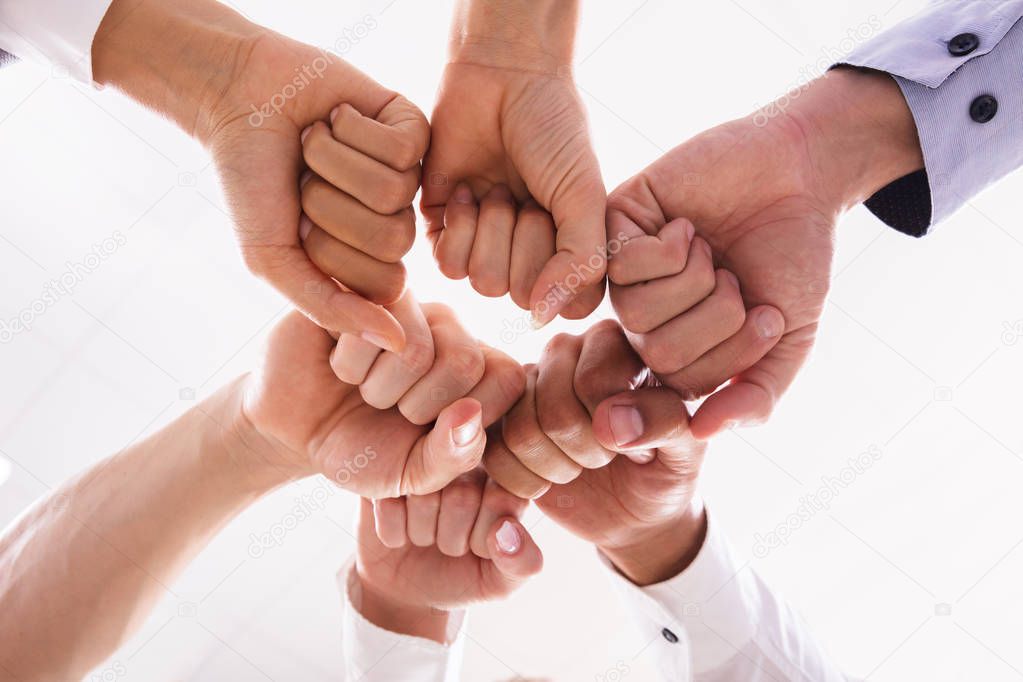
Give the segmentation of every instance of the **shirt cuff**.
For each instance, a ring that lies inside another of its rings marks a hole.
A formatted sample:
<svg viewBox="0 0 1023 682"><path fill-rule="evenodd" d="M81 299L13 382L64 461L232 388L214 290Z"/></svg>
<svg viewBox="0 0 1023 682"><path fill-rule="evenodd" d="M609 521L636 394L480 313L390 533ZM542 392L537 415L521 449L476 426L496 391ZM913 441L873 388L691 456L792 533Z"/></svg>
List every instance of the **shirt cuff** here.
<svg viewBox="0 0 1023 682"><path fill-rule="evenodd" d="M0 0L0 49L13 55L50 65L87 84L92 84L92 43L101 22L113 0Z"/></svg>
<svg viewBox="0 0 1023 682"><path fill-rule="evenodd" d="M457 636L449 646L427 639L392 632L375 625L362 616L353 604L350 591L355 580L354 561L348 561L337 575L343 602L343 622L342 647L347 679L363 682L459 682L465 643L465 618L462 614Z"/></svg>
<svg viewBox="0 0 1023 682"><path fill-rule="evenodd" d="M759 610L756 606L757 593L751 572L746 565L738 565L722 532L708 511L708 526L705 540L695 560L682 573L666 581L640 588L620 574L605 556L600 557L610 579L639 624L643 638L657 637L652 645L664 650L656 654L664 679L688 679L721 668L740 651L745 651L757 632Z"/></svg>
<svg viewBox="0 0 1023 682"><path fill-rule="evenodd" d="M1023 29L1018 22L1023 15L1023 0L1006 0L997 4L984 0L967 0L934 4L854 51L842 64L888 72L898 84L914 117L926 169L899 179L868 199L864 205L885 223L911 236L922 236L989 185L1023 164L1023 150L1018 129L1023 109L1023 87L1016 72L1023 61Z"/></svg>

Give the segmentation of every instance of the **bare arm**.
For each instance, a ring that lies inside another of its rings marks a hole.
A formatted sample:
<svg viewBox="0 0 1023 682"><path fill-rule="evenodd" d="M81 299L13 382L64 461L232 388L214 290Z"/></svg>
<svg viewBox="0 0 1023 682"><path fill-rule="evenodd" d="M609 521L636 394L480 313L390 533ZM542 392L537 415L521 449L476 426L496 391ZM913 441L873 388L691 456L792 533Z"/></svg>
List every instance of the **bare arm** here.
<svg viewBox="0 0 1023 682"><path fill-rule="evenodd" d="M250 455L239 419L242 382L234 382L157 433L96 464L27 510L0 536L0 680L77 680L111 653L138 629L176 575L232 517L265 493L288 479L288 474Z"/></svg>

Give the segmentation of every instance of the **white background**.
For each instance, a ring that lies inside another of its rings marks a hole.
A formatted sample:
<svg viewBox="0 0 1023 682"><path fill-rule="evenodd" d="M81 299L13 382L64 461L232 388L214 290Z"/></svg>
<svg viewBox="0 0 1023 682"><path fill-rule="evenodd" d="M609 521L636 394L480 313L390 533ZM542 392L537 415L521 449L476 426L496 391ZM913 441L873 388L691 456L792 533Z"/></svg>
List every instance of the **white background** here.
<svg viewBox="0 0 1023 682"><path fill-rule="evenodd" d="M1018 577L1023 569L1023 440L1016 380L1023 365L1023 323L1022 232L1018 219L1020 180L1017 176L984 193L924 241L899 236L858 208L841 224L835 278L815 356L768 427L725 435L711 447L703 491L741 556L789 598L848 674L879 680L1011 680L1023 677L1023 592ZM39 297L45 284L118 230L128 242L23 333L0 347L0 472L10 466L10 479L0 487L0 522L4 523L62 479L190 408L180 391L192 387L200 397L254 364L266 329L284 308L283 300L247 274L237 258L213 171L204 152L175 129L112 92L96 92L34 65L4 71L0 111L0 319L9 320ZM847 35L875 19L886 28L919 9L920 0L819 3L778 0L683 3L672 0L587 1L577 48L578 77L608 186L612 188L687 136L765 104L850 45ZM339 680L339 603L333 575L350 552L351 497L340 493L260 559L248 555L249 533L263 533L317 485L311 481L281 490L237 518L175 584L139 635L114 656L128 680ZM598 681L624 663L628 679L651 680L650 655L664 643L656 632L634 633L597 570L591 550L533 512L529 521L548 559L546 572L509 602L476 609L472 615L465 680L506 680L518 675ZM311 43L327 47L370 14L379 26L346 54L347 58L429 110L442 64L450 3L411 0L344 2L238 2L249 17ZM510 302L481 299L463 282L447 282L436 272L427 247L419 242L410 259L411 282L421 299L450 302L479 337L528 362L554 331L585 327L563 324L502 344L502 324L522 314ZM856 455L879 447L880 459L764 558L753 557L754 538L775 528Z"/></svg>

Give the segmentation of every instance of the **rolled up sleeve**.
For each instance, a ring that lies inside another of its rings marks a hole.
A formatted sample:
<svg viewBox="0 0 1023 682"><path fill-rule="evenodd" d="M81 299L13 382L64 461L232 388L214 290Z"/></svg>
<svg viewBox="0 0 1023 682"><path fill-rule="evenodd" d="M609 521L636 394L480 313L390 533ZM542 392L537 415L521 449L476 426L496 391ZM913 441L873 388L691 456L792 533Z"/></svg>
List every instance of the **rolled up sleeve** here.
<svg viewBox="0 0 1023 682"><path fill-rule="evenodd" d="M1023 165L1023 24L1023 0L952 0L929 5L923 12L889 30L854 51L841 64L888 72L896 80L914 117L925 164L924 170L892 182L864 203L877 217L898 230L917 237L927 233L931 227L946 219L987 186Z"/></svg>
<svg viewBox="0 0 1023 682"><path fill-rule="evenodd" d="M91 54L93 39L112 0L0 0L0 55L4 52L17 57L50 65L85 83L93 83Z"/></svg>

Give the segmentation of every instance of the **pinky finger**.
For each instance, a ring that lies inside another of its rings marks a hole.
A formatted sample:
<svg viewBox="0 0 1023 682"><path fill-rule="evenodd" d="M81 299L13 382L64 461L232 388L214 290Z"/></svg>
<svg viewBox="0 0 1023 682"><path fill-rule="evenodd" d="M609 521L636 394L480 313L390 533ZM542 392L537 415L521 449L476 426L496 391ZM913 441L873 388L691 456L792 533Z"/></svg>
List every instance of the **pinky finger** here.
<svg viewBox="0 0 1023 682"><path fill-rule="evenodd" d="M377 536L383 545L391 549L396 549L404 546L408 540L406 532L407 515L405 498L384 498L373 501L373 511L375 519L375 528Z"/></svg>

